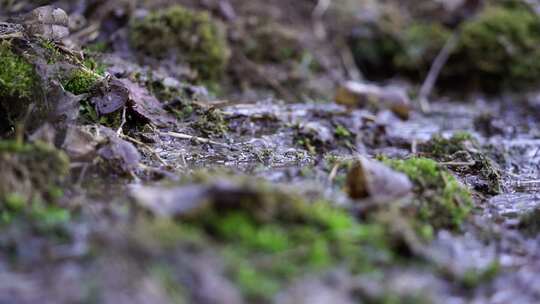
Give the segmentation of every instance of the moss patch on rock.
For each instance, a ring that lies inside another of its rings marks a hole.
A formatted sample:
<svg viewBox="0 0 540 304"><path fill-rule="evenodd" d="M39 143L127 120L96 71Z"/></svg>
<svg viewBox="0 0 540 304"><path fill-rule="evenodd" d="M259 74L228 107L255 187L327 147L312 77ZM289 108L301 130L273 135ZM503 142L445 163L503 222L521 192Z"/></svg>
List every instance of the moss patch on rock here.
<svg viewBox="0 0 540 304"><path fill-rule="evenodd" d="M386 163L396 170L405 173L411 180L415 184L414 188L415 196L411 211L414 216L418 216L421 222L429 225L436 229L447 229L456 230L460 228L472 209L472 199L469 191L460 184L455 177L451 175L448 171L440 167L435 161L425 158L412 158L405 160L385 160Z"/></svg>
<svg viewBox="0 0 540 304"><path fill-rule="evenodd" d="M419 145L419 152L427 154L431 157L443 161L450 161L455 153L462 152L469 150L473 147L477 145L476 142L471 134L467 132L458 132L454 134L449 138L446 138L439 135L435 135L428 141Z"/></svg>
<svg viewBox="0 0 540 304"><path fill-rule="evenodd" d="M65 90L74 94L77 95L89 93L99 80L99 76L96 74L84 69L77 68L69 73L69 76L63 79L62 82Z"/></svg>
<svg viewBox="0 0 540 304"><path fill-rule="evenodd" d="M202 80L214 80L219 78L224 71L228 61L230 53L225 34L221 27L208 13L195 11L177 5L165 10L154 11L141 20L136 20L131 24L130 33L130 38L132 46L139 51L157 58L165 58L173 52L175 57L183 60L197 71Z"/></svg>
<svg viewBox="0 0 540 304"><path fill-rule="evenodd" d="M210 184L210 196L201 208L182 217L174 224L176 228L161 228L168 233L153 235L164 235L163 243L165 247L178 246L179 241L184 240L196 247L200 243L204 249L213 246L225 263L225 273L240 289L248 303L269 303L277 293L285 289L295 279L308 275L317 275L336 267L342 266L354 273L368 273L376 271L378 267L394 261L384 225L373 222L360 222L346 210L333 205L329 202L321 200L310 202L301 196L265 182L248 177L229 177L225 180L204 174L193 177L196 182Z"/></svg>

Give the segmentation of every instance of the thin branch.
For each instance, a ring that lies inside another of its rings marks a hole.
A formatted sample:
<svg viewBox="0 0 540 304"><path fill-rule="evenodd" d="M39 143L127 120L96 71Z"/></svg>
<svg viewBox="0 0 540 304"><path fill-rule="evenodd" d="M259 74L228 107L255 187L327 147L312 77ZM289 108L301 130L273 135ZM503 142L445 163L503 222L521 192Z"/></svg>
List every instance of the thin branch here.
<svg viewBox="0 0 540 304"><path fill-rule="evenodd" d="M122 118L121 123L118 129L117 130L117 135L121 136L123 133L123 128L126 122L126 106L124 106L122 112Z"/></svg>
<svg viewBox="0 0 540 304"><path fill-rule="evenodd" d="M444 166L473 166L477 163L474 161L462 162L456 161L452 161L450 162L440 162L437 164Z"/></svg>
<svg viewBox="0 0 540 304"><path fill-rule="evenodd" d="M230 149L237 149L233 147L232 146L205 138L196 136L189 135L187 134L169 131L170 132L159 132L159 134L169 136L180 139L191 140L201 143L203 143L224 147Z"/></svg>
<svg viewBox="0 0 540 304"><path fill-rule="evenodd" d="M421 87L418 98L422 111L426 113L430 111L430 107L428 99L432 92L434 86L439 76L442 69L445 65L449 59L450 55L456 46L460 35L459 31L453 34L447 41L435 59L431 66L427 76Z"/></svg>

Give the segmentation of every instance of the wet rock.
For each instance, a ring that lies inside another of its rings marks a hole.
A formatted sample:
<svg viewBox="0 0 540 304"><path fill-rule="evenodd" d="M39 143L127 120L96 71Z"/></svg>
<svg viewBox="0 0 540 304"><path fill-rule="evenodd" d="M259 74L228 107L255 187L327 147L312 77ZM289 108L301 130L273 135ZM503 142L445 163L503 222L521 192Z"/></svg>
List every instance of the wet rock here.
<svg viewBox="0 0 540 304"><path fill-rule="evenodd" d="M429 245L428 253L429 259L460 284L467 288L473 288L481 284L486 283L495 277L500 268L499 263L499 257L495 243L487 243L477 239L473 234L453 235L447 231L440 231L433 242Z"/></svg>
<svg viewBox="0 0 540 304"><path fill-rule="evenodd" d="M375 85L349 81L338 88L335 96L335 100L338 104L342 104L349 107L358 108L373 108L377 110L385 109L389 109L395 114L402 119L408 119L412 108L410 100L405 90L397 87L382 87Z"/></svg>
<svg viewBox="0 0 540 304"><path fill-rule="evenodd" d="M376 202L382 203L404 198L411 194L413 185L405 174L393 170L382 163L362 157L352 166L347 177L347 184L349 196L354 199L364 199L368 198Z"/></svg>
<svg viewBox="0 0 540 304"><path fill-rule="evenodd" d="M508 225L520 228L533 233L540 231L540 194L516 193L509 193L496 196L487 201L491 211L496 218L501 219Z"/></svg>
<svg viewBox="0 0 540 304"><path fill-rule="evenodd" d="M71 124L75 122L79 116L79 113L81 97L73 94L64 90L58 83L54 82L50 84L47 96L47 100L51 101L53 104L53 109L50 114L48 120L59 125Z"/></svg>

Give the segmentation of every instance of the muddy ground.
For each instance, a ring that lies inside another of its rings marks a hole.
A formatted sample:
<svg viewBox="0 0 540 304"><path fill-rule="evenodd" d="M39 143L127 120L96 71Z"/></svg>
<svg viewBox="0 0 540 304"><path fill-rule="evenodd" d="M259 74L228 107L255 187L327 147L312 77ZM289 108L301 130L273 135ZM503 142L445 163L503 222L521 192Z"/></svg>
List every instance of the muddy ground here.
<svg viewBox="0 0 540 304"><path fill-rule="evenodd" d="M456 1L456 8L439 1L184 1L0 1L0 166L4 176L0 178L0 303L536 303L540 301L540 89L536 61L524 62L518 58L540 58L539 1L485 1L480 7L466 5L476 1ZM432 62L451 35L462 36L428 99L429 109L416 98ZM440 37L409 35L398 30L419 24L444 29L440 44L428 45ZM466 43L486 24L489 31L481 32L486 44L475 48ZM528 23L514 25L515 13ZM53 5L36 13L33 8Z"/></svg>

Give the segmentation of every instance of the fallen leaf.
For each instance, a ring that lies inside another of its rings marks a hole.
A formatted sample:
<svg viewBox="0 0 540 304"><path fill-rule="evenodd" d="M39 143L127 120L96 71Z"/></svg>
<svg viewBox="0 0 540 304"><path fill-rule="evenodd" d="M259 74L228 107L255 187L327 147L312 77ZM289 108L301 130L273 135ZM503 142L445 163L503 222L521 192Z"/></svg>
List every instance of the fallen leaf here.
<svg viewBox="0 0 540 304"><path fill-rule="evenodd" d="M162 104L144 88L131 81L128 79L120 79L119 82L123 84L128 91L129 96L128 100L128 104L131 110L151 123L159 127L167 127L172 125L177 121L171 114L164 110Z"/></svg>
<svg viewBox="0 0 540 304"><path fill-rule="evenodd" d="M91 102L94 106L98 115L104 115L112 113L120 109L125 106L129 99L129 91L126 87L123 82L113 77L106 85L102 85L99 89L97 93L91 98Z"/></svg>

